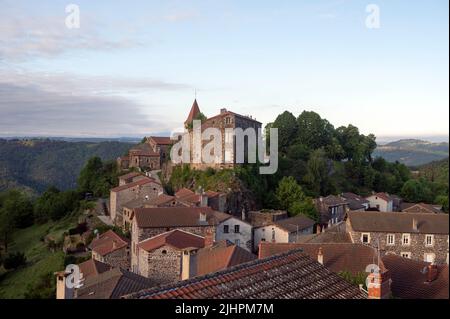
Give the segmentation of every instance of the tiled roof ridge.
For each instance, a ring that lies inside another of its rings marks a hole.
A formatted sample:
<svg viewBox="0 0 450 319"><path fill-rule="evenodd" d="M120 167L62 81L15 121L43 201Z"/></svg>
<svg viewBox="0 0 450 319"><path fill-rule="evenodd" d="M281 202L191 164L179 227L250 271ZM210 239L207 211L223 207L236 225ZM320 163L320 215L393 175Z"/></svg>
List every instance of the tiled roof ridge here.
<svg viewBox="0 0 450 319"><path fill-rule="evenodd" d="M303 249L297 248L298 249L291 250L287 252L283 252L263 259L257 259L244 263L230 267L229 268L200 276L195 277L179 282L175 284L165 284L157 286L137 292L132 295L138 298L144 295L145 291L149 291L149 295L155 292L162 290L166 287L172 287L172 290L186 286L190 284L194 284L201 281L218 276L225 276L230 273L244 269L250 272L257 272L261 270L257 269L255 270L251 267L268 264L275 260L275 261L281 257L285 257L299 253L303 253ZM310 257L305 254L302 254L306 257L312 262L314 262ZM280 263L287 263L283 259ZM127 298L132 297L129 295L123 297ZM326 267L328 272L330 272Z"/></svg>

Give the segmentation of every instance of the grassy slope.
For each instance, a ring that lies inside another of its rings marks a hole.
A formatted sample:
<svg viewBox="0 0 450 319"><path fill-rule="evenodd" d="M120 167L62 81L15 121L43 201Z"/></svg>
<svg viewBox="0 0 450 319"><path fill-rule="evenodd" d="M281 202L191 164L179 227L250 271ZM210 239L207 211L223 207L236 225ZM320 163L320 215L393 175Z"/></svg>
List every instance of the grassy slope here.
<svg viewBox="0 0 450 319"><path fill-rule="evenodd" d="M9 251L19 251L24 252L27 258L27 265L17 270L1 274L0 285L0 298L23 298L29 284L33 285L43 275L47 273L62 270L64 266L64 253L60 250L54 253L49 250L41 239L49 234L56 238L60 238L65 231L76 225L76 216L71 216L56 223L51 222L41 225L34 225L28 228L16 231L13 236L13 243L9 246Z"/></svg>

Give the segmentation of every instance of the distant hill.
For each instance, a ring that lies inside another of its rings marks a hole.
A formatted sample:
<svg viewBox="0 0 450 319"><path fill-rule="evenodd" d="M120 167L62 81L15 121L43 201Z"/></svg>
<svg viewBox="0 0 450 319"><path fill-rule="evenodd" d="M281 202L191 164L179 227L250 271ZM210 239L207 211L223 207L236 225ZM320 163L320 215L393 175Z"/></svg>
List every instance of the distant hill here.
<svg viewBox="0 0 450 319"><path fill-rule="evenodd" d="M408 166L417 166L444 159L449 156L449 143L435 143L414 139L405 139L378 146L374 153L375 157L379 156L384 158L388 161L393 162L398 161Z"/></svg>
<svg viewBox="0 0 450 319"><path fill-rule="evenodd" d="M38 193L42 192L47 188L52 185L64 190L76 187L76 179L81 169L89 158L93 156L98 156L105 160L110 160L126 153L132 144L120 142L74 142L60 141L45 139L21 140L10 140L0 139L0 191L10 188L17 187L24 189L33 193Z"/></svg>

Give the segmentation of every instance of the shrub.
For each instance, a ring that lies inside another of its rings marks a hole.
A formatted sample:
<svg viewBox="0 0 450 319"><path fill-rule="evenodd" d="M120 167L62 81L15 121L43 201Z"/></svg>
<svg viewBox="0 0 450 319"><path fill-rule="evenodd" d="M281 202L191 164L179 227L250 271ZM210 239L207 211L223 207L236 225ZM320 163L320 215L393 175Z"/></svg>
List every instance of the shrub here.
<svg viewBox="0 0 450 319"><path fill-rule="evenodd" d="M6 270L15 269L25 264L26 264L26 258L24 254L25 253L18 252L14 253L10 253L5 259L4 258L3 265Z"/></svg>

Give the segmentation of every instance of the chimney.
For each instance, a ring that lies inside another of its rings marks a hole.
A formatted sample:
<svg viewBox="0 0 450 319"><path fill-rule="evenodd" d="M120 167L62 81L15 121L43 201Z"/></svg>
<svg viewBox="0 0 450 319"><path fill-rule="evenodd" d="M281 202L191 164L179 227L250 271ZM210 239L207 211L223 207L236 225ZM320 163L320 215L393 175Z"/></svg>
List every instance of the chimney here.
<svg viewBox="0 0 450 319"><path fill-rule="evenodd" d="M205 235L204 242L204 247L212 247L214 244L214 234L211 230L207 230Z"/></svg>
<svg viewBox="0 0 450 319"><path fill-rule="evenodd" d="M206 193L204 192L203 191L200 195L200 207L208 207L208 197Z"/></svg>
<svg viewBox="0 0 450 319"><path fill-rule="evenodd" d="M223 114L227 112L227 109L225 108L221 108L220 110L220 114Z"/></svg>
<svg viewBox="0 0 450 319"><path fill-rule="evenodd" d="M60 271L60 272L55 273L56 277L56 299L73 299L73 292L74 294L73 288L68 288L68 286L66 283L67 277L69 274L64 271Z"/></svg>
<svg viewBox="0 0 450 319"><path fill-rule="evenodd" d="M200 212L199 217L199 222L202 223L206 223L207 219L207 217L206 213L202 212Z"/></svg>
<svg viewBox="0 0 450 319"><path fill-rule="evenodd" d="M323 257L323 251L321 246L318 251L317 261L321 264L323 265L324 261L323 260L324 255Z"/></svg>
<svg viewBox="0 0 450 319"><path fill-rule="evenodd" d="M432 282L437 279L438 275L438 269L436 264L434 263L433 263L428 266L427 277L427 282Z"/></svg>
<svg viewBox="0 0 450 319"><path fill-rule="evenodd" d="M391 293L390 288L390 275L388 270L381 274L378 270L374 272L369 274L367 278L368 299L388 299Z"/></svg>
<svg viewBox="0 0 450 319"><path fill-rule="evenodd" d="M412 223L412 227L413 231L418 231L418 223L416 218L413 218Z"/></svg>
<svg viewBox="0 0 450 319"><path fill-rule="evenodd" d="M321 233L321 228L320 224L317 224L316 229L316 233L319 234Z"/></svg>
<svg viewBox="0 0 450 319"><path fill-rule="evenodd" d="M244 220L245 222L246 218L245 208L243 208L241 214L241 218L243 222Z"/></svg>
<svg viewBox="0 0 450 319"><path fill-rule="evenodd" d="M181 280L186 280L195 277L197 273L197 249L193 248L189 248L183 251L182 260L182 265Z"/></svg>

